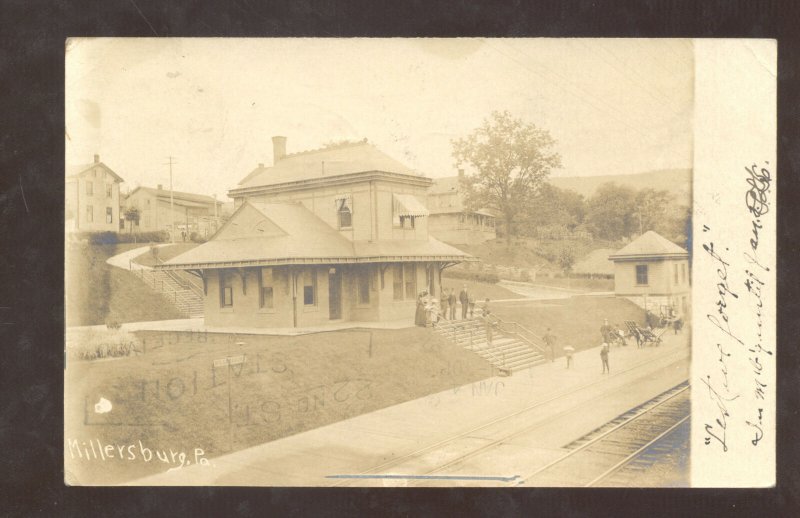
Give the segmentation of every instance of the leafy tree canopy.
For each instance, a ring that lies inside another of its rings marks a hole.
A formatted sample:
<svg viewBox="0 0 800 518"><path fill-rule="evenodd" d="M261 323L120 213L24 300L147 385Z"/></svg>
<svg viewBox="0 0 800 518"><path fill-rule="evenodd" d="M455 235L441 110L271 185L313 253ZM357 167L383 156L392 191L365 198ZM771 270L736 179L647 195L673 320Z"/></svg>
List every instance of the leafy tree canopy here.
<svg viewBox="0 0 800 518"><path fill-rule="evenodd" d="M561 156L552 150L556 143L548 131L513 117L508 111L492 113L481 126L465 137L453 141L453 155L457 167L468 166L468 172L462 179L466 207L473 210L485 207L499 211L503 216L509 241L515 234L515 224L520 221L527 206L535 197L551 170L561 166Z"/></svg>

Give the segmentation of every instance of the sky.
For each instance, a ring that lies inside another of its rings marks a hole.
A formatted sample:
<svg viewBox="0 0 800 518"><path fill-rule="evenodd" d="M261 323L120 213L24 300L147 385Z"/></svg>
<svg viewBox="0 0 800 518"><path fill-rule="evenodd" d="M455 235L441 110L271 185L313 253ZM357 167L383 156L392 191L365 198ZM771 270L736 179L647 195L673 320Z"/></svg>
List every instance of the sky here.
<svg viewBox="0 0 800 518"><path fill-rule="evenodd" d="M260 163L272 164L272 135L287 136L287 153L317 148L330 141L365 139L427 177L456 175L451 141L470 134L494 110L507 110L514 116L551 132L563 164L552 176L588 176L692 167L692 117L694 66L692 40L542 39L231 39L79 38L66 43L66 164L88 163L97 152L103 162L124 178L123 191L143 186L169 185L168 157L173 157L173 189L227 197L227 192Z"/></svg>

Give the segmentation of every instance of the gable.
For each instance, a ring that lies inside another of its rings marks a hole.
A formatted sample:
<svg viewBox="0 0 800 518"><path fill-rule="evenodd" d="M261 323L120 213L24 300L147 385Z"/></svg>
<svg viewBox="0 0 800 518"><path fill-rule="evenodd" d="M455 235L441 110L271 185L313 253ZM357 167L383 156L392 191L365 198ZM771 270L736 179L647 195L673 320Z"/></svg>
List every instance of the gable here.
<svg viewBox="0 0 800 518"><path fill-rule="evenodd" d="M68 172L70 177L77 177L85 179L110 180L114 181L116 183L121 183L125 181L122 178L105 164L101 162L97 163L94 163L76 166L72 166L68 167ZM98 174L95 176L95 170Z"/></svg>
<svg viewBox="0 0 800 518"><path fill-rule="evenodd" d="M268 218L261 212L249 204L245 204L231 217L213 238L216 240L225 240L255 237L270 237L286 235L286 232Z"/></svg>

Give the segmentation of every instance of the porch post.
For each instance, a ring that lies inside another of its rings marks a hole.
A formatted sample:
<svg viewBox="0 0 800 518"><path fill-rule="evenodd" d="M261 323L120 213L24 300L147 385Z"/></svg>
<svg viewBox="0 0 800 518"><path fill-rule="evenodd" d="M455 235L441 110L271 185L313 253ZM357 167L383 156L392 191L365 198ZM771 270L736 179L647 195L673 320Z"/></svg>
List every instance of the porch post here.
<svg viewBox="0 0 800 518"><path fill-rule="evenodd" d="M297 319L298 319L297 310L297 274L294 268L290 268L290 272L291 286L293 305L293 327L297 328L298 324Z"/></svg>

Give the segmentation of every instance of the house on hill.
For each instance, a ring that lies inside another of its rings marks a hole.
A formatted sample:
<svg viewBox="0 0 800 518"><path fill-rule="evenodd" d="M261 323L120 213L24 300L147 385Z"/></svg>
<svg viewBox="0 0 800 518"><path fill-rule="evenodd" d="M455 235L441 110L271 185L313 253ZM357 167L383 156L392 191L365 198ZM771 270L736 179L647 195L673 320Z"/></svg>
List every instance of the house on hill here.
<svg viewBox="0 0 800 518"><path fill-rule="evenodd" d="M689 315L691 289L688 252L682 248L653 231L649 231L608 257L614 263L615 295L627 298L643 308L657 314L664 314L668 316L670 311L686 316Z"/></svg>
<svg viewBox="0 0 800 518"><path fill-rule="evenodd" d="M466 210L460 190L460 181L463 171L459 171L459 176L439 178L435 179L431 188L428 193L428 207L430 211L429 230L433 236L449 243L472 245L481 243L496 238L496 219L493 213L483 209L475 211Z"/></svg>
<svg viewBox="0 0 800 518"><path fill-rule="evenodd" d="M210 196L199 194L176 191L165 189L159 184L157 188L143 187L138 187L129 193L124 202L124 208L135 207L139 209L139 217L138 230L143 231L153 231L164 230L170 232L175 231L177 240L181 238L181 232L186 232L187 239L192 232L196 232L204 237L208 237L218 229L217 223L223 203Z"/></svg>
<svg viewBox="0 0 800 518"><path fill-rule="evenodd" d="M228 193L237 207L233 215L209 241L161 265L161 269L181 269L196 274L204 281L206 325L216 326L283 327L311 327L334 321L386 321L413 317L419 292L437 293L441 284L441 270L471 257L467 254L429 236L427 221L429 214L424 202L431 180L418 175L365 141L287 155L285 137L273 137L274 166L258 166Z"/></svg>
<svg viewBox="0 0 800 518"><path fill-rule="evenodd" d="M68 232L87 232L118 231L120 227L119 217L120 197L120 184L124 182L123 178L101 161L99 155L95 153L93 162L81 165L67 166L67 173L65 189L65 221Z"/></svg>

